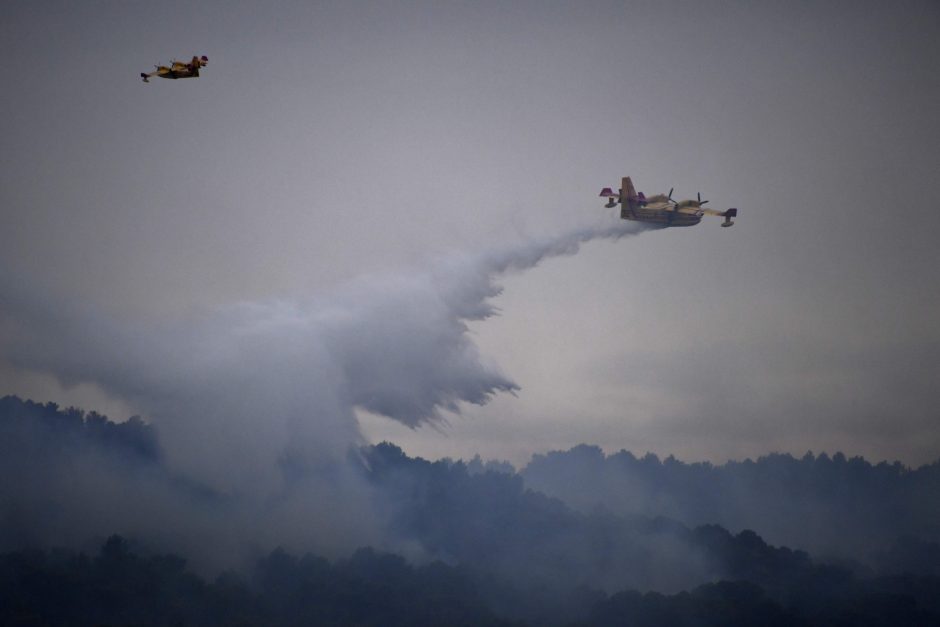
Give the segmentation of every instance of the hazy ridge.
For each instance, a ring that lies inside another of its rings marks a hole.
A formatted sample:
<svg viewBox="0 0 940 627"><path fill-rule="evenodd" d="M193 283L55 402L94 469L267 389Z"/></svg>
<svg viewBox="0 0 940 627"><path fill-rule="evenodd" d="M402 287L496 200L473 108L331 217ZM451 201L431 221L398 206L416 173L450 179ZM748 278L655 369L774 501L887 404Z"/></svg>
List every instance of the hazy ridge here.
<svg viewBox="0 0 940 627"><path fill-rule="evenodd" d="M938 620L940 549L933 534L932 504L917 501L937 492L937 463L916 469L820 455L797 459L778 455L715 466L620 454L605 456L592 446L537 457L518 474L505 464L412 458L389 442L351 452L346 463L368 488L349 499L369 501L382 530L375 547L347 551L335 546L320 558L319 543L278 542L276 524L248 535L226 527L238 527L239 493L219 493L175 473L164 464L156 428L137 419L117 424L100 415L7 397L0 399L0 440L2 467L0 606L6 622L29 616L58 625L86 621L161 624L177 619L185 624L353 624L567 624L621 624L629 615L636 624L837 624L861 615L918 625ZM885 544L871 552L822 561L803 551L766 543L760 527L731 533L715 521L682 519L733 506L739 522L761 502L746 508L743 499L766 492L765 501L796 502L804 513L823 494L847 494L817 519L841 521L843 535L878 533ZM854 504L866 499L889 499L895 516L844 527ZM234 537L211 550L239 547L240 559L207 559L207 552L193 549L207 530ZM288 484L305 486L305 475L339 471L282 466ZM736 492L711 489L730 482L729 475L745 487ZM306 514L313 519L333 516L329 507ZM668 506L657 514L652 493ZM238 564L235 568L214 569L213 564ZM309 524L307 534L317 535L318 524Z"/></svg>
<svg viewBox="0 0 940 627"><path fill-rule="evenodd" d="M756 529L773 544L783 544L830 556L874 559L901 536L940 542L940 460L913 469L897 461L872 463L862 457L808 452L798 459L788 454L771 453L756 460L730 461L722 465L683 462L670 456L662 460L650 452L640 458L625 450L607 456L596 446L581 445L566 451L536 455L520 473L529 487L557 497L582 512L600 507L621 515L668 516L689 525L718 524L733 530Z"/></svg>

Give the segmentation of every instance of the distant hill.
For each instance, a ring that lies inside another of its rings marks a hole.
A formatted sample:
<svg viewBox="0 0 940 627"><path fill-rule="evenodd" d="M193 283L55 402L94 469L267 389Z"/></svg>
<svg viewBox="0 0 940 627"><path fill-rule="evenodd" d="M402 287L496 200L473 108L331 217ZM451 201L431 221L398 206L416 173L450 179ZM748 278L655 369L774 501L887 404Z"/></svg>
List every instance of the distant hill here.
<svg viewBox="0 0 940 627"><path fill-rule="evenodd" d="M940 545L925 536L908 535L886 544L875 560L852 552L835 561L815 558L808 552L765 543L761 527L730 531L706 517L725 508L760 521L753 509L764 505L808 513L817 505L816 520L829 523L874 495L896 508L897 527L887 527L887 517L846 522L845 533L931 530L925 515L934 504L908 504L913 495L926 496L936 482L936 465L915 470L840 458L775 456L718 467L623 454L606 456L590 446L538 457L519 474L506 465L413 458L388 442L350 452L345 470L360 478L363 492L348 497L369 502L382 545L330 561L312 554L298 558L275 548L285 527L271 524L271 507L310 485L302 473L324 473L315 479L330 482L336 469L290 467L286 492L273 495L257 509L245 509L238 494L221 495L170 471L156 429L136 419L116 424L96 414L7 397L0 399L0 624L367 624L684 624L757 624L800 625L859 624L861 616L878 618L865 624L936 624L940 619ZM235 573L199 577L185 569L186 562L210 549L255 554ZM308 507L291 511L290 526L316 537L318 518L331 515L327 508ZM703 517L700 524L681 519L689 510ZM533 489L539 481L561 498ZM210 547L217 536L230 542Z"/></svg>
<svg viewBox="0 0 940 627"><path fill-rule="evenodd" d="M901 538L914 538L933 543L940 542L940 461L912 470L897 462L873 464L859 457L847 458L842 453L813 455L809 452L799 460L787 454L771 454L757 459L716 465L705 463L685 463L672 457L661 460L651 453L639 458L626 451L606 456L598 447L582 445L569 450L536 455L520 473L527 487L558 498L579 511L589 512L599 508L623 516L666 516L688 525L717 524L732 530L755 529L771 542L804 549L820 555L875 560Z"/></svg>

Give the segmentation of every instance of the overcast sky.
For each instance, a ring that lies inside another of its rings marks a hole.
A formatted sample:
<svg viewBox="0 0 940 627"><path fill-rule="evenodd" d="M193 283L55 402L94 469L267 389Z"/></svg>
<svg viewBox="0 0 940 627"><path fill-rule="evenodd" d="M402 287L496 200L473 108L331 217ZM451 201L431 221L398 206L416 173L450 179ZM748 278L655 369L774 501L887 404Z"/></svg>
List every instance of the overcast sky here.
<svg viewBox="0 0 940 627"><path fill-rule="evenodd" d="M912 2L376 2L7 2L0 23L0 51L6 65L0 111L0 290L0 392L102 410L118 420L147 409L93 372L81 377L37 356L48 348L13 337L36 316L12 302L13 291L69 322L78 311L95 311L133 330L200 315L221 306L315 299L368 277L413 276L451 258L514 246L614 217L597 194L627 174L646 195L675 188L678 199L703 194L715 208L739 207L740 217L731 230L708 218L699 226L586 243L577 255L556 257L498 280L505 290L492 301L501 315L469 323L481 361L520 388L417 429L359 409L365 440L391 439L411 454L527 460L532 453L584 443L715 462L773 452L829 451L920 464L940 457L940 415L934 390L940 379L940 246L940 4ZM192 54L209 56L209 65L196 80L140 82L139 72Z"/></svg>

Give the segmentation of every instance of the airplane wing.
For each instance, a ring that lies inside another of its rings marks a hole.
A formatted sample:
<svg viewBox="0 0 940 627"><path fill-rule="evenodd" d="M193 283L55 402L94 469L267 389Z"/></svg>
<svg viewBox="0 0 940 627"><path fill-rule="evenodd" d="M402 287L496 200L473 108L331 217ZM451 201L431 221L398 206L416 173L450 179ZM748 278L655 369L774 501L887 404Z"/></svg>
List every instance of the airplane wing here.
<svg viewBox="0 0 940 627"><path fill-rule="evenodd" d="M721 226L726 227L731 227L734 223L732 218L737 216L737 208L729 208L726 212L708 208L704 208L699 205L680 205L673 205L670 207L663 207L662 210L675 212L684 214L697 215L707 215L720 217L724 217L725 219Z"/></svg>
<svg viewBox="0 0 940 627"><path fill-rule="evenodd" d="M723 217L726 219L721 224L722 227L731 227L734 223L732 219L738 215L737 208L730 208L723 212L712 209L700 209L706 215L710 215Z"/></svg>
<svg viewBox="0 0 940 627"><path fill-rule="evenodd" d="M171 69L165 66L155 66L156 69L152 72L148 73L141 73L141 76L144 82L149 82L149 78L154 77L162 77L172 73Z"/></svg>
<svg viewBox="0 0 940 627"><path fill-rule="evenodd" d="M699 211L701 211L704 215L708 215L721 217L725 217L727 213L726 211L721 211L713 209L707 208L700 208ZM736 209L735 211L734 215L736 215Z"/></svg>

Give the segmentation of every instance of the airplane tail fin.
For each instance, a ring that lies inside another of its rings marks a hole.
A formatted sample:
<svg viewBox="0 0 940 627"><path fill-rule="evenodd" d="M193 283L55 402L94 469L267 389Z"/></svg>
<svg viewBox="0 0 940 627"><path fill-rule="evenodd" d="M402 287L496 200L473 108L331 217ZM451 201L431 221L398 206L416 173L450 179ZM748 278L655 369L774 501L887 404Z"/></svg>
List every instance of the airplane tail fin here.
<svg viewBox="0 0 940 627"><path fill-rule="evenodd" d="M737 208L729 208L723 215L725 218L721 225L723 227L731 227L734 223L731 218L737 216Z"/></svg>
<svg viewBox="0 0 940 627"><path fill-rule="evenodd" d="M623 177L620 193L621 203L621 210L622 218L629 214L634 216L639 204L639 197L630 177Z"/></svg>
<svg viewBox="0 0 940 627"><path fill-rule="evenodd" d="M614 208L618 203L621 204L621 217L624 218L629 215L635 216L636 208L645 204L645 197L642 193L638 194L634 186L630 177L623 177L621 187L616 194L611 188L603 188L599 196L609 198L605 208Z"/></svg>

